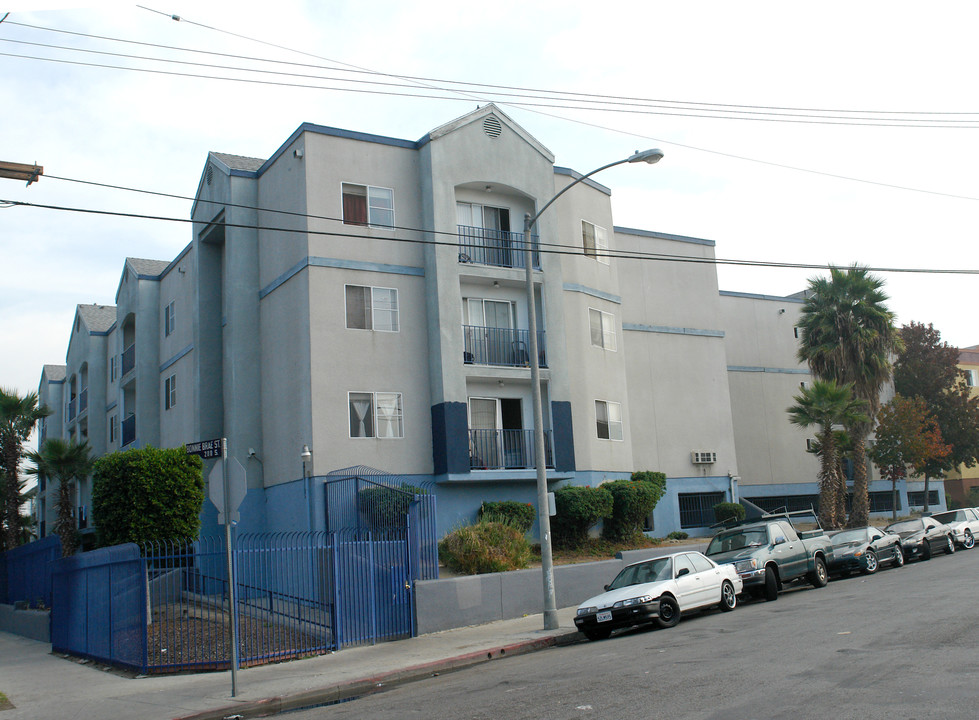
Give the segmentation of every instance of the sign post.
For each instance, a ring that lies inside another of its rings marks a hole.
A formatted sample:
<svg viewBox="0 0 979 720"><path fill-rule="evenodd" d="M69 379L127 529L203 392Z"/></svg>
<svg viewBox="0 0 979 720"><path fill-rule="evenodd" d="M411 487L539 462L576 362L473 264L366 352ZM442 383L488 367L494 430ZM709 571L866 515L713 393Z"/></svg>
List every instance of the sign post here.
<svg viewBox="0 0 979 720"><path fill-rule="evenodd" d="M232 697L237 696L237 672L239 665L239 634L238 611L236 597L237 576L233 550L233 527L239 520L238 508L247 490L245 471L235 458L228 459L227 446L227 437L186 444L186 453L199 455L203 459L219 459L208 475L208 495L218 510L218 522L225 525L225 533L230 619L230 628Z"/></svg>

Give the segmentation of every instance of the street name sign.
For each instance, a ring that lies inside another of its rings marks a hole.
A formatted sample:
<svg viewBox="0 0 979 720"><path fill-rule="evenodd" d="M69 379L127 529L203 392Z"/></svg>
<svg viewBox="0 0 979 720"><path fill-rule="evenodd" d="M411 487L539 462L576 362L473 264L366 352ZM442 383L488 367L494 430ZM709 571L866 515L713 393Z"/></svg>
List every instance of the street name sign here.
<svg viewBox="0 0 979 720"><path fill-rule="evenodd" d="M186 444L185 448L187 453L197 455L204 459L220 458L222 455L222 438L215 439Z"/></svg>

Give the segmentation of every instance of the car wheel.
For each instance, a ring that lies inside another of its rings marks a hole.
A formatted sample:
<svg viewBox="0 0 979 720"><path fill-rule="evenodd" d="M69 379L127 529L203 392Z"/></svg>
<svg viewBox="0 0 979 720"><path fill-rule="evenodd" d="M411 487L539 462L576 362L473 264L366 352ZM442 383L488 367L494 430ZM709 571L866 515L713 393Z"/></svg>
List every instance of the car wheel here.
<svg viewBox="0 0 979 720"><path fill-rule="evenodd" d="M955 551L955 546L954 541L951 535L947 535L946 538L946 544L944 550L945 554L953 554Z"/></svg>
<svg viewBox="0 0 979 720"><path fill-rule="evenodd" d="M817 556L814 561L815 565L814 569L807 574L807 578L811 585L816 588L821 588L826 586L828 582L828 573L825 562L822 557Z"/></svg>
<svg viewBox="0 0 979 720"><path fill-rule="evenodd" d="M665 596L660 599L659 608L658 625L663 628L670 628L675 626L679 623L681 614L679 606L677 602L673 597Z"/></svg>
<svg viewBox="0 0 979 720"><path fill-rule="evenodd" d="M895 554L893 561L893 567L902 567L905 563L906 559L902 548L899 544L894 546Z"/></svg>
<svg viewBox="0 0 979 720"><path fill-rule="evenodd" d="M862 573L867 575L875 573L877 571L879 564L877 554L872 550L868 550L865 557L865 564L861 571Z"/></svg>
<svg viewBox="0 0 979 720"><path fill-rule="evenodd" d="M611 629L592 629L583 631L584 634L588 640L595 641L607 639L611 633Z"/></svg>
<svg viewBox="0 0 979 720"><path fill-rule="evenodd" d="M975 543L975 539L973 534L970 529L966 529L964 534L963 547L966 549L970 549L974 547Z"/></svg>
<svg viewBox="0 0 979 720"><path fill-rule="evenodd" d="M930 544L927 540L923 540L921 545L920 556L919 554L920 560L925 561L929 560L931 557L931 548Z"/></svg>
<svg viewBox="0 0 979 720"><path fill-rule="evenodd" d="M726 612L734 610L737 605L737 596L733 584L729 581L725 580L722 584L721 589L721 600L719 606L720 610Z"/></svg>
<svg viewBox="0 0 979 720"><path fill-rule="evenodd" d="M778 597L778 581L775 572L771 567L767 567L765 574L764 595L765 601L775 601Z"/></svg>

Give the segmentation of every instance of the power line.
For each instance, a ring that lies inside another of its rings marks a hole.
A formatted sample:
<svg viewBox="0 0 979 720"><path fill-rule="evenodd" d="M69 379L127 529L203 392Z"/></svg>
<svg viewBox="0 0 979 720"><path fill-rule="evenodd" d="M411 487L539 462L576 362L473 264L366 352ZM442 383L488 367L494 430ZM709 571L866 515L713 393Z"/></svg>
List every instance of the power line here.
<svg viewBox="0 0 979 720"><path fill-rule="evenodd" d="M185 224L198 224L224 227L319 236L378 240L389 242L452 247L458 248L457 242L401 237L380 238L376 237L370 238L358 233L338 232L296 228L264 226L246 223L231 223L224 221L207 222L184 218L53 205L0 199L0 204L85 214L174 222ZM658 253L624 252L603 252L604 257L626 260L639 260L696 264L792 269L824 270L840 266L831 264L791 263L782 262L693 257ZM937 269L878 267L866 267L868 271L882 273L929 274L950 275L979 275L979 269ZM582 248L561 245L551 246L569 249L540 249L534 251L545 254L582 256ZM435 234L432 230L417 229L415 232Z"/></svg>

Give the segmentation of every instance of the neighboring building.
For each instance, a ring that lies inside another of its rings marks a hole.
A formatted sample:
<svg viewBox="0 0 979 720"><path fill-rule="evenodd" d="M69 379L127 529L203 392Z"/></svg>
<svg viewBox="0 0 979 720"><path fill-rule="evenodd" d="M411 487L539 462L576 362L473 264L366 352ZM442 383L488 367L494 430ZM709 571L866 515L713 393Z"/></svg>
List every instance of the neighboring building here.
<svg viewBox="0 0 979 720"><path fill-rule="evenodd" d="M979 490L973 490L979 487L979 465L970 468L960 465L956 470L949 472L946 479L945 486L952 500L960 506L974 506L979 505ZM960 349L958 367L964 374L965 381L970 388L970 392L973 398L979 396L979 345Z"/></svg>
<svg viewBox="0 0 979 720"><path fill-rule="evenodd" d="M244 531L323 529L325 513L324 479L331 471L365 464L429 487L438 497L440 535L473 518L482 500L536 501L522 220L580 175L554 164L553 154L491 104L410 141L304 124L267 160L210 152L192 209L193 241L171 262L126 259L111 326L82 319L88 338L88 371L107 392L89 411L88 433L103 432L103 451L148 445L167 447L227 436L230 454L246 469L248 492L241 510ZM812 495L817 463L805 453L805 434L789 426L784 412L805 372L794 359L791 318L798 314L798 300L718 292L712 241L614 226L609 189L588 179L565 193L541 219L533 258L549 483L594 485L642 470L659 470L669 477L668 491L652 517L655 533L704 532L714 503L743 496ZM66 375L80 388L83 344L73 334ZM777 303L792 310L790 317L760 320ZM215 532L215 509L207 503L203 533ZM80 420L64 419L64 433L81 432ZM304 445L314 453L311 465L301 462ZM707 262L669 262L664 256L691 258ZM648 255L648 260L620 259L621 254Z"/></svg>

